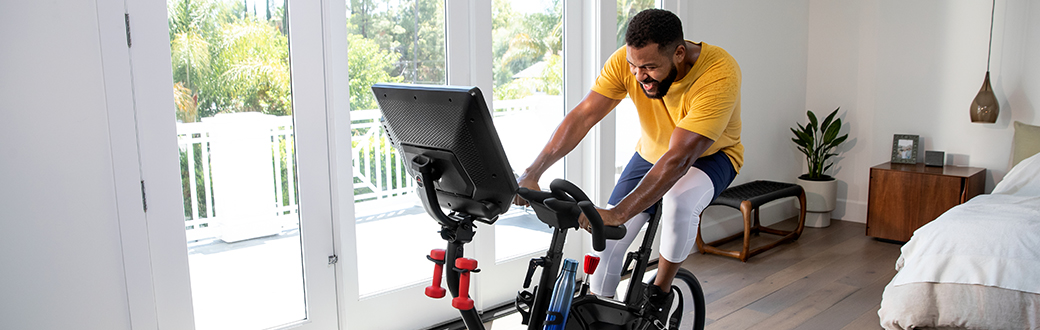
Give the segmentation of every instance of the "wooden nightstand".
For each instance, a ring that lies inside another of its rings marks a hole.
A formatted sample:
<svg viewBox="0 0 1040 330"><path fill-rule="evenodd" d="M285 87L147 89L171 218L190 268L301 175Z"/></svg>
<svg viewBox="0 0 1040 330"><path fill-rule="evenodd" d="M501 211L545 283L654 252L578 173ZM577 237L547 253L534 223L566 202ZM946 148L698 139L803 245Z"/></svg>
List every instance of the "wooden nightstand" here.
<svg viewBox="0 0 1040 330"><path fill-rule="evenodd" d="M899 164L885 163L870 168L870 173L866 235L878 238L904 242L909 240L912 234L916 229L933 220L952 207L958 205L983 192L985 185L985 168L951 166L937 167L928 167L923 164Z"/></svg>

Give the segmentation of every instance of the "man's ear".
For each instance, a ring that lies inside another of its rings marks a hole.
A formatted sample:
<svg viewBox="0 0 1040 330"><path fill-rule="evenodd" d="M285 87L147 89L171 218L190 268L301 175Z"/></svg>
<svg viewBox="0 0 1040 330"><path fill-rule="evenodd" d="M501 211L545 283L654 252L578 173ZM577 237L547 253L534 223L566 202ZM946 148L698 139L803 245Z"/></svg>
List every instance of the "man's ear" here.
<svg viewBox="0 0 1040 330"><path fill-rule="evenodd" d="M682 62L685 59L686 45L685 41L682 41L676 48L673 55L673 62L677 64Z"/></svg>

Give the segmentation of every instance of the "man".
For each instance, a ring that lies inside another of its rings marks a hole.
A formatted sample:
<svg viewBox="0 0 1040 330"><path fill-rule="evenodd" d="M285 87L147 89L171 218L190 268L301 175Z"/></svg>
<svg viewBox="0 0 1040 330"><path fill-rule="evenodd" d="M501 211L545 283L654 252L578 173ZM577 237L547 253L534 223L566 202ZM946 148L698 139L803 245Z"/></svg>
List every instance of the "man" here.
<svg viewBox="0 0 1040 330"><path fill-rule="evenodd" d="M590 281L593 293L612 297L619 281L625 251L649 217L650 208L657 200L663 200L662 231L658 276L647 292L657 318L664 321L672 300L671 284L680 266L694 246L701 211L730 184L743 162L743 147L740 141L740 95L741 73L736 61L723 49L703 43L696 43L683 39L681 22L677 16L665 10L649 9L639 13L631 19L626 36L626 45L615 52L605 64L590 93L566 116L536 160L518 179L520 186L538 190L538 181L543 172L575 147L591 128L610 112L626 95L632 98L638 113L642 130L636 152L624 170L609 200L609 206L598 210L606 225L626 225L629 234L621 240L608 240L607 247L601 254L603 271L596 272ZM528 203L517 196L515 203L522 206ZM581 217L582 226L587 229L587 219Z"/></svg>

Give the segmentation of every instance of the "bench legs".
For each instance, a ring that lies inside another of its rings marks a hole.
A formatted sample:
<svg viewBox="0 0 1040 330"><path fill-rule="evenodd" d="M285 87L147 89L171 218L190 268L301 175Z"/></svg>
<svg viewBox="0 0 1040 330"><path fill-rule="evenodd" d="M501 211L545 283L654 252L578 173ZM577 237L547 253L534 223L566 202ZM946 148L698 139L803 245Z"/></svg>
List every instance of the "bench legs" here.
<svg viewBox="0 0 1040 330"><path fill-rule="evenodd" d="M752 208L750 201L745 201L741 203L740 210L743 216L744 226L744 231L728 237L707 243L704 242L699 228L697 233L696 244L702 254L709 253L735 258L745 262L752 256L760 253L784 243L796 240L803 231L805 222L805 195L803 191L799 197L800 209L797 228L792 231L786 231L772 228L761 225L759 219L759 212L758 208ZM750 250L750 241L751 235L761 232L782 236L782 237L771 243ZM737 239L743 237L743 242L741 250L726 250L717 247L723 244Z"/></svg>

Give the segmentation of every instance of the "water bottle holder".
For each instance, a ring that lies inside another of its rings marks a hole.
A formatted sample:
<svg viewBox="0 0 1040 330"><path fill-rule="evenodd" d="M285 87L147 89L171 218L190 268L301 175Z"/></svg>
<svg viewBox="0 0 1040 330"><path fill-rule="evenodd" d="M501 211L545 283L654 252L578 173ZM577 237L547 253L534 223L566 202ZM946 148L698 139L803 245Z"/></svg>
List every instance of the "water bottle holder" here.
<svg viewBox="0 0 1040 330"><path fill-rule="evenodd" d="M515 300L515 307L517 311L522 317L522 324L529 324L531 316L531 307L534 301L535 296L532 292L525 290L519 291L517 296Z"/></svg>

